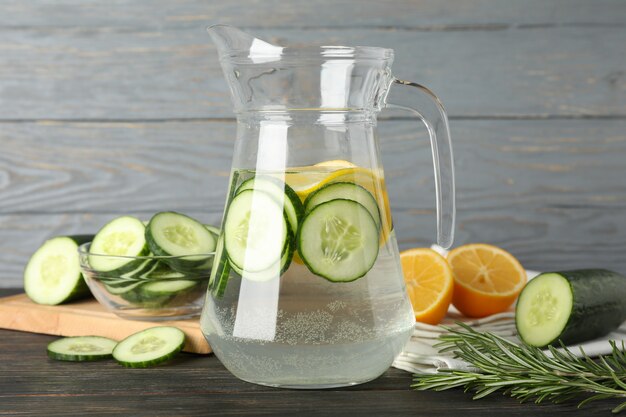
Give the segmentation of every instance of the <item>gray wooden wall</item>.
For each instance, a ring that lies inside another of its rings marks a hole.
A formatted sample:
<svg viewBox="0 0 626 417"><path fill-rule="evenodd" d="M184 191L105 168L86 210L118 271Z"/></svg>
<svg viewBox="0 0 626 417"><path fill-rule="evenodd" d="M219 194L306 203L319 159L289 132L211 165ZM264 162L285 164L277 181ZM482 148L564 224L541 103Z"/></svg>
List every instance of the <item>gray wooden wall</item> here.
<svg viewBox="0 0 626 417"><path fill-rule="evenodd" d="M53 235L94 231L107 220L124 212L145 217L158 210L176 209L215 223L220 219L235 132L228 93L204 26L217 22L235 24L275 42L385 46L396 49L395 75L424 84L439 94L450 114L458 177L458 244L479 241L500 245L517 255L527 268L545 269L605 266L626 273L626 0L302 0L174 1L0 0L0 287L19 286L25 261L43 240ZM400 247L430 244L434 236L434 192L426 134L409 118L380 122L381 144Z"/></svg>

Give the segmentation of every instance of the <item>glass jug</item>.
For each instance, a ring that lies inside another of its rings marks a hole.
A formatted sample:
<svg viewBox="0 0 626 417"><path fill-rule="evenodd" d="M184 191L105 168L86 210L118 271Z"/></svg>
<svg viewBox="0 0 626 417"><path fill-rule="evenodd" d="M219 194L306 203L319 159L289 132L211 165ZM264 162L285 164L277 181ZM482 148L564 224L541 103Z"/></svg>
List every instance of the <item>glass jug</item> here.
<svg viewBox="0 0 626 417"><path fill-rule="evenodd" d="M390 88L400 86L397 107L411 112L426 125L430 135L436 183L438 242L443 247L451 246L455 216L453 160L446 113L432 92L417 84L396 79L390 71L394 51L385 48L329 46L296 48L275 46L230 26L216 25L207 29L217 47L237 116L237 134L229 188L218 245L201 320L202 332L225 367L240 379L263 385L296 388L324 388L358 384L379 377L391 364L412 333L415 318L405 288L375 128L377 112L386 107Z"/></svg>

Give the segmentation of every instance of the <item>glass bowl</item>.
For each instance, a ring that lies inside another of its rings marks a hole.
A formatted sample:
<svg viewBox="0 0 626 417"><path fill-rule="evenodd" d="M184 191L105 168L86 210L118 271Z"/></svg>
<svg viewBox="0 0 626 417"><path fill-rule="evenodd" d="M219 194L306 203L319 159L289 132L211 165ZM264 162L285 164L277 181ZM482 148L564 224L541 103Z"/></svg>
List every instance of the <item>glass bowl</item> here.
<svg viewBox="0 0 626 417"><path fill-rule="evenodd" d="M120 317L130 319L153 321L183 319L198 316L201 311L210 275L214 254L198 254L182 256L117 256L89 253L90 243L86 243L78 247L81 269L85 280L95 298L108 309ZM112 271L102 271L94 270L89 263L93 256L111 258L111 264L120 264L120 257L128 260L125 266Z"/></svg>

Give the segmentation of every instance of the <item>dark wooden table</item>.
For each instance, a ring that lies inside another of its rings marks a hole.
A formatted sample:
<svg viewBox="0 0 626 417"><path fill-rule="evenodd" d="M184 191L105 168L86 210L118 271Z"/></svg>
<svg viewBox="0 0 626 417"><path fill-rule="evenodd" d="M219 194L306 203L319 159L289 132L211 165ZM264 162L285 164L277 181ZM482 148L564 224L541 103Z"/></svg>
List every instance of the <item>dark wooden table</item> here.
<svg viewBox="0 0 626 417"><path fill-rule="evenodd" d="M332 416L478 416L608 416L616 401L592 403L581 410L576 410L576 404L554 405L519 404L516 400L497 395L473 402L470 395L459 389L443 392L417 392L410 390L411 377L409 373L392 368L374 382L348 388L324 390L291 390L263 387L238 380L226 370L214 355L204 356L185 353L166 365L145 369L126 369L112 361L85 363L56 362L46 357L46 345L56 337L12 331L0 330L0 416L88 416L109 415L122 416L281 415ZM0 297L14 293L19 290L0 290Z"/></svg>

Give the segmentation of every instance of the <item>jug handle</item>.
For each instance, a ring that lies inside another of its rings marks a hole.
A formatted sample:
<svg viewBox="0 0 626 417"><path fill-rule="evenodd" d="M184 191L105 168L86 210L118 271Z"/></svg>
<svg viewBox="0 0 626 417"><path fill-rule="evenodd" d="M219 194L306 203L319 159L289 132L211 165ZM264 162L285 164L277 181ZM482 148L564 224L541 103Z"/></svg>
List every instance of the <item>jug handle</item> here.
<svg viewBox="0 0 626 417"><path fill-rule="evenodd" d="M394 78L392 84L414 88L391 89L395 100L397 104L387 103L386 108L395 108L411 112L421 120L429 132L433 162L436 196L437 230L437 241L439 246L447 249L453 244L456 211L455 206L455 186L453 154L446 111L437 96L429 89L419 84ZM419 111L412 106L418 107Z"/></svg>

